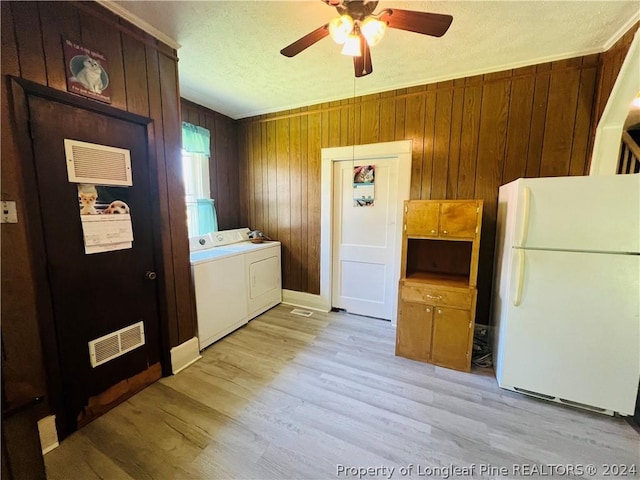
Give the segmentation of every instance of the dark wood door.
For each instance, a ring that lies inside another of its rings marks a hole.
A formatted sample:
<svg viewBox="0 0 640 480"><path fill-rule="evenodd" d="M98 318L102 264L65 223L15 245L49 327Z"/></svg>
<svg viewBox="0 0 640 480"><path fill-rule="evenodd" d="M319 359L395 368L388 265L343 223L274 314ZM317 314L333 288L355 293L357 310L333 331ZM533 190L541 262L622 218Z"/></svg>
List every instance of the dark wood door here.
<svg viewBox="0 0 640 480"><path fill-rule="evenodd" d="M26 195L38 195L46 255L46 265L54 319L61 380L61 411L57 412L63 436L76 429L78 418L82 419L88 399L141 372L160 360L159 325L156 282L147 278L145 273L154 271L152 217L152 209L148 163L147 126L33 95L28 95L28 104L38 192L26 192ZM98 188L99 196L111 196L127 203L130 209L134 239L131 248L86 255L79 206L77 185L68 181L64 147L65 138L131 150L133 187ZM88 342L136 323L144 321L145 344L93 369L90 363Z"/></svg>

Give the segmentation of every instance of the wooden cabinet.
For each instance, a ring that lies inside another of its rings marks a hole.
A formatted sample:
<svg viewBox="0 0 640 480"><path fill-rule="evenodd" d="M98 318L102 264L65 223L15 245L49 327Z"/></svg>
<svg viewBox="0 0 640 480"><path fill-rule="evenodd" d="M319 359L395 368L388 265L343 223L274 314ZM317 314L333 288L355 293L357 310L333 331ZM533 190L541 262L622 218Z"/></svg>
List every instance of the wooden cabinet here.
<svg viewBox="0 0 640 480"><path fill-rule="evenodd" d="M431 363L461 370L470 370L471 351L473 339L473 323L471 310L466 310L444 307L435 307L434 314L432 340Z"/></svg>
<svg viewBox="0 0 640 480"><path fill-rule="evenodd" d="M405 233L410 236L416 235L419 236L437 236L439 227L439 214L440 206L438 203L426 202L407 202L405 205Z"/></svg>
<svg viewBox="0 0 640 480"><path fill-rule="evenodd" d="M469 371L470 367L477 293L476 282L482 211L482 200L405 201L404 227L396 348L396 355L460 370Z"/></svg>
<svg viewBox="0 0 640 480"><path fill-rule="evenodd" d="M469 202L465 201L451 200L453 201L412 201L406 202L405 220L406 234L410 237L414 236L452 238L473 238L477 232L479 207L476 201Z"/></svg>
<svg viewBox="0 0 640 480"><path fill-rule="evenodd" d="M476 202L450 201L440 203L440 235L444 237L455 238L466 238L470 239L474 238L480 227L478 223L480 207Z"/></svg>
<svg viewBox="0 0 640 480"><path fill-rule="evenodd" d="M418 303L401 301L399 307L399 315L401 315L403 320L403 328L397 330L397 348L403 352L403 356L417 360L425 361L429 361L430 357L430 351L432 330L433 314L433 306Z"/></svg>

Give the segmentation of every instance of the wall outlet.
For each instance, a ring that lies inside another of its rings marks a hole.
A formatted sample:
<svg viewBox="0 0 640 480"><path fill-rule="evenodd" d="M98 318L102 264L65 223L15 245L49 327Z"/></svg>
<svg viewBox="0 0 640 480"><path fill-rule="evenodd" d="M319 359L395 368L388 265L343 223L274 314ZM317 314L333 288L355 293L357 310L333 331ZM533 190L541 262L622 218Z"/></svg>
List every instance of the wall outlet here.
<svg viewBox="0 0 640 480"><path fill-rule="evenodd" d="M15 201L2 201L0 207L1 207L0 214L0 223L18 223L17 214L17 209Z"/></svg>

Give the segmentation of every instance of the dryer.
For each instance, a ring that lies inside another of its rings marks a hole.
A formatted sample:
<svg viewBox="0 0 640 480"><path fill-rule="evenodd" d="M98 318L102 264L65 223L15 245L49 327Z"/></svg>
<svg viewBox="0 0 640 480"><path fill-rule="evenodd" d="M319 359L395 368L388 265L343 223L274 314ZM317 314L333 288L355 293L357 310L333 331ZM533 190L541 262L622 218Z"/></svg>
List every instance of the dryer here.
<svg viewBox="0 0 640 480"><path fill-rule="evenodd" d="M279 242L271 242L263 244L264 248L252 250L245 255L245 272L248 280L247 285L247 298L249 317L253 318L276 305L282 301L281 272L281 246Z"/></svg>
<svg viewBox="0 0 640 480"><path fill-rule="evenodd" d="M245 241L220 247L231 252L243 252L246 283L247 306L249 319L254 318L282 301L281 270L281 243L276 241L266 241L256 244L249 241Z"/></svg>

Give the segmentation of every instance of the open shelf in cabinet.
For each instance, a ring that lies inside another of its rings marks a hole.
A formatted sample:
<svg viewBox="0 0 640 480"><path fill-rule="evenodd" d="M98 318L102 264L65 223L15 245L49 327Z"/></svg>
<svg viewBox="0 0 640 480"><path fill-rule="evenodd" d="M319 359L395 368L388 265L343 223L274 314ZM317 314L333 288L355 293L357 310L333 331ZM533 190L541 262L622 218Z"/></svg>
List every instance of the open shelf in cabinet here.
<svg viewBox="0 0 640 480"><path fill-rule="evenodd" d="M406 248L406 269L404 277L409 281L415 281L425 283L441 284L445 286L469 286L470 279L472 248L472 242L442 240L438 239L424 239L408 238Z"/></svg>

